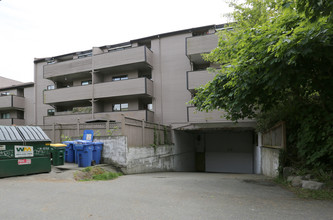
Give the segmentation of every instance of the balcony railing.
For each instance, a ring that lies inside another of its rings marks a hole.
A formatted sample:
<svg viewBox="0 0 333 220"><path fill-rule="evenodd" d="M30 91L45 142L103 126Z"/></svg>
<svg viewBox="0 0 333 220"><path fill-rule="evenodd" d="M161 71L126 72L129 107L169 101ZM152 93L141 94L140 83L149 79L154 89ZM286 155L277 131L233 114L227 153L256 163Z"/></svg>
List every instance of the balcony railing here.
<svg viewBox="0 0 333 220"><path fill-rule="evenodd" d="M218 46L218 35L214 34L210 34L208 35L198 36L186 38L186 54L192 62L197 63L202 63L203 61L201 54L208 53L210 52Z"/></svg>
<svg viewBox="0 0 333 220"><path fill-rule="evenodd" d="M25 125L25 120L23 119L19 119L11 118L9 119L0 119L0 125L10 126L13 125Z"/></svg>
<svg viewBox="0 0 333 220"><path fill-rule="evenodd" d="M0 109L24 109L25 105L25 98L20 96L10 95L8 96L0 96Z"/></svg>
<svg viewBox="0 0 333 220"><path fill-rule="evenodd" d="M96 113L94 114L94 118L99 119L112 120L120 122L124 114L127 117L143 120L150 122L153 122L154 114L154 112L147 110L138 110L134 111L130 111L108 112L104 112ZM77 123L78 119L81 123L92 119L92 115L91 113L89 114L71 114L65 115L49 116L45 116L44 119L44 124L52 124L56 123L61 124L70 124Z"/></svg>
<svg viewBox="0 0 333 220"><path fill-rule="evenodd" d="M144 46L138 47L132 47L121 50L110 51L110 52L100 54L90 57L65 61L46 65L44 67L44 78L49 79L56 77L72 74L91 71L92 69L99 70L97 69L112 68L126 66L126 68L130 68L132 64L134 69L136 67L148 66L152 66L152 52L148 48Z"/></svg>
<svg viewBox="0 0 333 220"><path fill-rule="evenodd" d="M202 70L204 71L193 71L187 72L187 89L189 90L193 90L203 85L204 85L210 81L213 80L216 74L217 73L211 73L206 70Z"/></svg>
<svg viewBox="0 0 333 220"><path fill-rule="evenodd" d="M153 82L146 78L138 78L134 79L124 80L118 81L108 82L91 85L81 86L48 90L44 91L44 104L51 104L67 102L87 100L91 100L93 95L95 99L116 97L138 95L144 95L153 96Z"/></svg>
<svg viewBox="0 0 333 220"><path fill-rule="evenodd" d="M203 111L197 111L195 107L191 106L192 107L188 107L187 112L188 110L188 122L197 123L205 123L209 122L224 123L228 123L236 125L238 125L234 122L229 120L224 117L225 112L223 111L215 110L207 112ZM250 126L255 126L255 120L249 119L239 120L238 124L243 123L248 123L252 125Z"/></svg>

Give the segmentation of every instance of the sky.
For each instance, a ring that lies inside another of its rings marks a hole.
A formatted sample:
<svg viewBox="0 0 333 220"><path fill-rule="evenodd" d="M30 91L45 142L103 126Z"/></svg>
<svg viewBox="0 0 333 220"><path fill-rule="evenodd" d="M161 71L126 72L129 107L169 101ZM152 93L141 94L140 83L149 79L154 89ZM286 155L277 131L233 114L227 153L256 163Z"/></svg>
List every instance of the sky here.
<svg viewBox="0 0 333 220"><path fill-rule="evenodd" d="M166 1L150 0L56 0L0 0L0 76L24 82L33 82L34 74L34 58L42 58L55 56L78 51L88 50L99 46L110 45L150 36L185 29L209 25L225 23L229 21L224 15L232 10L224 0L170 0Z"/></svg>

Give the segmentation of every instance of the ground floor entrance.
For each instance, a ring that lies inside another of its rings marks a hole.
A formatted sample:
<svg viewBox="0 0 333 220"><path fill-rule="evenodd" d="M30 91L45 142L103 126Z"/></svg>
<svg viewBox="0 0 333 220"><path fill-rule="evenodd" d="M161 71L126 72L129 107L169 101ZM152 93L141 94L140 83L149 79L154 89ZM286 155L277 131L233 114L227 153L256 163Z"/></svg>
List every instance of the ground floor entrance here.
<svg viewBox="0 0 333 220"><path fill-rule="evenodd" d="M253 129L216 129L212 130L206 129L201 130L181 131L175 131L176 145L176 150L179 154L178 159L176 159L176 168L180 171L216 172L223 173L247 173L249 174L254 173L254 168L255 160L254 156L255 142L255 133Z"/></svg>

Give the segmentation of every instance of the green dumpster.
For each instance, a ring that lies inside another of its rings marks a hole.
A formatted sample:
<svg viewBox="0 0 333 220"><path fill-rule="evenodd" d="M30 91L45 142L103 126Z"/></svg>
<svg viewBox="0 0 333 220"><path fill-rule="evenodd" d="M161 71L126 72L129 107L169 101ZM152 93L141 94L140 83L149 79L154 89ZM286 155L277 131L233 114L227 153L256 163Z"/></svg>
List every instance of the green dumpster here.
<svg viewBox="0 0 333 220"><path fill-rule="evenodd" d="M50 145L51 141L43 131L40 127L26 126L0 126L0 177L4 177L22 175L37 173L49 172L51 171L50 150Z"/></svg>
<svg viewBox="0 0 333 220"><path fill-rule="evenodd" d="M52 161L52 165L56 166L63 165L64 165L65 155L65 150L67 145L65 144L50 144L50 148Z"/></svg>

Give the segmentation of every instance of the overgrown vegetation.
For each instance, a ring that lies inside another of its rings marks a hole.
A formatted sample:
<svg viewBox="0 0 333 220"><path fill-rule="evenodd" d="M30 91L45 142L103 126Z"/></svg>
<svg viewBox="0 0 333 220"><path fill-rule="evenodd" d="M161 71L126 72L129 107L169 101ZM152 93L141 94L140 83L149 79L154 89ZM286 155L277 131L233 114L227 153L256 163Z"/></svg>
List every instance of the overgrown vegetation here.
<svg viewBox="0 0 333 220"><path fill-rule="evenodd" d="M222 109L226 111L226 117L235 121L246 118L256 118L258 122L258 130L263 131L279 121L285 121L287 130L287 151L282 165L292 166L302 170L321 170L325 173L330 173L333 169L333 48L332 0L315 1L295 0L247 0L242 4L231 3L235 10L231 16L236 23L231 24L233 30L227 29L220 32L218 47L204 57L207 61L220 64L221 70L209 69L218 72L213 81L198 89L196 95L191 103L197 106L197 110L206 111L217 109Z"/></svg>
<svg viewBox="0 0 333 220"><path fill-rule="evenodd" d="M96 166L93 167L88 167L74 173L74 179L78 181L83 181L102 180L111 180L123 175L120 173L108 172L103 169L103 168Z"/></svg>

